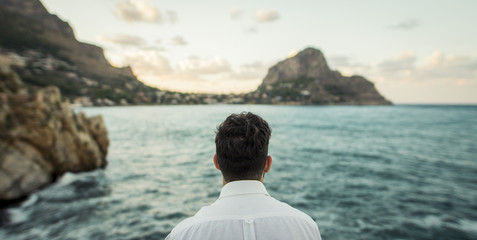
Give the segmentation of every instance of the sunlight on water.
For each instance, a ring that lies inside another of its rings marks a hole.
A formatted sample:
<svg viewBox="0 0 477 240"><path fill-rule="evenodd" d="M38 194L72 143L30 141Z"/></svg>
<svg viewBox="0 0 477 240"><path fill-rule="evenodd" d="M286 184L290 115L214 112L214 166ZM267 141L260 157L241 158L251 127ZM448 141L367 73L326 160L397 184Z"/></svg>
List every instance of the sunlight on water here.
<svg viewBox="0 0 477 240"><path fill-rule="evenodd" d="M109 164L106 169L80 174L66 174L55 184L34 194L25 202L2 213L10 222L0 228L0 239L162 239L179 222L218 198L221 186L221 175L213 166L215 128L231 113L250 111L260 115L270 123L272 130L270 153L274 158L272 170L265 178L265 183L271 195L311 215L318 223L324 239L476 239L477 213L477 107L466 106L323 107L218 105L214 106L167 106L90 108L80 109L89 115L103 114L108 128L111 142L108 158Z"/></svg>

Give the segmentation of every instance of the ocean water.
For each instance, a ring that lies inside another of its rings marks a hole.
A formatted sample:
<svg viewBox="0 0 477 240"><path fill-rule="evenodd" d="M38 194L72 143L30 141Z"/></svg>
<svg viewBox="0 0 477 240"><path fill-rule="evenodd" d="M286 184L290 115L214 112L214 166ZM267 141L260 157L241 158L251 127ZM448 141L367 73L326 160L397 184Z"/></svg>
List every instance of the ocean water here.
<svg viewBox="0 0 477 240"><path fill-rule="evenodd" d="M0 228L0 239L163 239L178 222L216 200L221 188L221 175L213 166L215 128L230 114L248 110L260 115L269 122L273 130L269 153L274 159L271 172L265 176L265 183L271 195L307 213L318 223L323 239L477 239L477 106L429 106L405 105L368 107L232 105L210 106L163 106L88 108L78 109L90 115L103 114L108 128L111 142L108 158L109 164L106 169L80 174L67 174L51 186L37 192L20 205L0 212L5 222Z"/></svg>

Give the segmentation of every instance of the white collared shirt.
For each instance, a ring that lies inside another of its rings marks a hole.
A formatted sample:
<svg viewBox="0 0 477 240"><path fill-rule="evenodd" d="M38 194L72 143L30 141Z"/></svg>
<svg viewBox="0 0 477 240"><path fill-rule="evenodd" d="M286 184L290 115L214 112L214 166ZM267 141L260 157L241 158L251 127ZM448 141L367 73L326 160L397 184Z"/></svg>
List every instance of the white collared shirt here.
<svg viewBox="0 0 477 240"><path fill-rule="evenodd" d="M266 190L265 186L259 181L250 181L235 181L226 184L222 189L219 199L209 206L203 207L192 217L186 219L177 225L166 238L166 240L175 240L204 239L211 240L215 239L236 240L255 240L272 239L276 240L285 239L296 239L305 240L310 239L321 240L320 232L316 223L306 214L294 208L271 197Z"/></svg>

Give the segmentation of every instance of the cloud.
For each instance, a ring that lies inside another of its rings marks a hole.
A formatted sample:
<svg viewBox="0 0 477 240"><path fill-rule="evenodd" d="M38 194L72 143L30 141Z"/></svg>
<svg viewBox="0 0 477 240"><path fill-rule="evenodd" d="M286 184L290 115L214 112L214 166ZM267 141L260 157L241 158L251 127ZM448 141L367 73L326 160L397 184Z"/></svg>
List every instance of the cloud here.
<svg viewBox="0 0 477 240"><path fill-rule="evenodd" d="M259 61L254 61L254 62L243 64L239 66L238 70L231 73L230 76L231 79L244 81L258 81L262 79L265 75L267 71L267 66L261 62Z"/></svg>
<svg viewBox="0 0 477 240"><path fill-rule="evenodd" d="M453 79L466 80L470 81L477 82L477 58L473 58L466 56L460 56L445 54L436 50L431 56L427 57L425 63L420 70L420 74L429 78L436 79Z"/></svg>
<svg viewBox="0 0 477 240"><path fill-rule="evenodd" d="M351 65L351 61L349 57L341 55L332 55L327 58L329 63L333 65L335 67L347 67Z"/></svg>
<svg viewBox="0 0 477 240"><path fill-rule="evenodd" d="M166 57L162 56L160 52L152 50L142 50L140 51L132 51L115 64L119 66L130 65L137 77L146 83L157 87L161 89L165 89L177 91L211 93L248 92L254 90L259 85L267 70L266 64L258 61L243 64L234 69L228 61L220 56L210 57L202 57L192 56L187 58L175 65L171 65L169 61Z"/></svg>
<svg viewBox="0 0 477 240"><path fill-rule="evenodd" d="M202 59L196 56L192 56L185 60L181 62L178 67L178 71L185 73L205 75L213 74L226 73L231 71L231 67L229 62L220 57L216 57L208 59Z"/></svg>
<svg viewBox="0 0 477 240"><path fill-rule="evenodd" d="M380 63L377 65L378 71L379 71L384 74L395 74L404 73L402 72L408 73L414 70L416 61L417 60L413 52L402 52L397 58L385 60Z"/></svg>
<svg viewBox="0 0 477 240"><path fill-rule="evenodd" d="M145 46L147 47L142 47L141 50L147 51L151 51L162 52L166 50L164 47L156 46Z"/></svg>
<svg viewBox="0 0 477 240"><path fill-rule="evenodd" d="M376 64L371 65L354 62L352 59L346 56L330 56L328 60L332 68L344 73L346 75L360 74L374 81L383 82L396 81L417 82L445 82L457 84L469 83L472 82L477 83L477 57L461 56L451 54L447 54L437 51L426 57L418 58L413 51L405 51L395 57L384 60Z"/></svg>
<svg viewBox="0 0 477 240"><path fill-rule="evenodd" d="M270 10L268 11L257 11L255 15L255 20L258 22L271 22L279 19L280 16L276 10Z"/></svg>
<svg viewBox="0 0 477 240"><path fill-rule="evenodd" d="M345 71L349 75L360 74L376 84L377 89L387 98L400 103L441 103L445 102L452 103L475 103L477 99L475 92L477 92L477 55L465 56L461 55L449 54L437 51L427 56L419 56L411 51L405 51L393 57L386 59L374 64L365 64L354 61L351 57L343 56L332 56L328 57L329 62L333 69L339 70L341 72Z"/></svg>
<svg viewBox="0 0 477 240"><path fill-rule="evenodd" d="M297 55L299 52L297 49L293 49L290 51L289 52L287 56L287 58L291 58Z"/></svg>
<svg viewBox="0 0 477 240"><path fill-rule="evenodd" d="M172 46L173 45L180 46L184 46L188 44L183 38L184 37L178 36L174 37L171 41Z"/></svg>
<svg viewBox="0 0 477 240"><path fill-rule="evenodd" d="M377 65L377 69L379 77L386 80L397 81L428 82L446 82L461 85L472 82L477 84L477 58L466 56L459 56L450 54L446 54L436 51L418 64L417 57L411 52L407 52L400 54L397 58L385 60Z"/></svg>
<svg viewBox="0 0 477 240"><path fill-rule="evenodd" d="M259 61L254 61L254 62L243 64L239 67L246 69L253 69L251 70L259 69L263 69L261 68L265 67L263 63Z"/></svg>
<svg viewBox="0 0 477 240"><path fill-rule="evenodd" d="M387 28L393 29L402 30L411 30L419 26L419 21L415 19L409 19L393 25L391 25Z"/></svg>
<svg viewBox="0 0 477 240"><path fill-rule="evenodd" d="M254 34L252 33L257 33L258 31L259 30L255 27L249 27L245 29L244 32L247 33Z"/></svg>
<svg viewBox="0 0 477 240"><path fill-rule="evenodd" d="M158 51L150 50L142 50L133 54L127 55L122 59L122 65L130 65L138 76L160 76L172 73L173 70L170 64L169 60L159 54Z"/></svg>
<svg viewBox="0 0 477 240"><path fill-rule="evenodd" d="M106 41L123 46L137 46L135 47L143 46L147 43L144 39L138 36L129 35L125 34L118 34L114 36L104 36L100 37L100 39Z"/></svg>
<svg viewBox="0 0 477 240"><path fill-rule="evenodd" d="M379 86L387 96L397 101L406 102L428 102L441 103L445 102L452 103L475 103L477 100L475 92L477 91L477 56L462 56L444 53L437 51L428 56L419 58L415 56L407 54L402 54L395 58L386 60L378 64L377 72L370 75L373 79L377 80Z"/></svg>
<svg viewBox="0 0 477 240"><path fill-rule="evenodd" d="M161 23L163 19L159 11L153 4L148 1L138 0L129 0L117 3L115 13L117 16L129 23L141 22Z"/></svg>
<svg viewBox="0 0 477 240"><path fill-rule="evenodd" d="M171 24L175 24L177 21L177 13L174 11L170 11L170 10L166 12L166 13L168 20Z"/></svg>
<svg viewBox="0 0 477 240"><path fill-rule="evenodd" d="M369 64L364 64L354 61L351 57L340 55L332 55L327 58L330 68L337 70L340 72L344 75L349 76L358 74L362 74L366 76L369 71L370 71L371 67Z"/></svg>
<svg viewBox="0 0 477 240"><path fill-rule="evenodd" d="M242 17L244 13L244 10L241 8L237 7L233 9L232 10L230 14L231 18L234 19L238 19Z"/></svg>

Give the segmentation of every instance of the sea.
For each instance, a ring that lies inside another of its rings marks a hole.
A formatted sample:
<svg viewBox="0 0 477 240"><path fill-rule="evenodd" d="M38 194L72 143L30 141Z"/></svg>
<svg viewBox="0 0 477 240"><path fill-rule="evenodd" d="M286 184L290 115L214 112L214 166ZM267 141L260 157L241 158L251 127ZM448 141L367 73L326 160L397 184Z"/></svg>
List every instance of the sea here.
<svg viewBox="0 0 477 240"><path fill-rule="evenodd" d="M108 154L108 166L104 169L78 174L67 173L52 185L34 193L23 203L1 210L3 222L0 228L0 240L59 239L164 239L175 225L217 199L222 186L221 174L213 165L215 130L229 114L249 111L259 115L269 122L272 129L269 152L273 159L271 171L265 176L264 183L272 196L310 215L317 223L324 239L477 239L477 106L451 105L340 106L214 105L182 106L144 106L81 108L74 111L82 111L90 116L100 114L104 117L111 143Z"/></svg>

